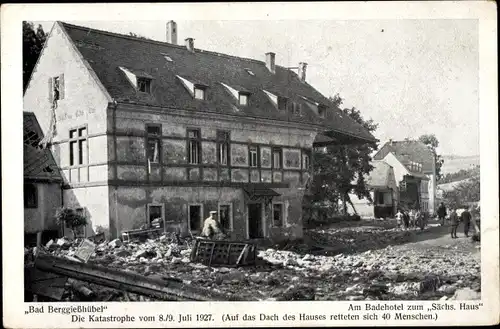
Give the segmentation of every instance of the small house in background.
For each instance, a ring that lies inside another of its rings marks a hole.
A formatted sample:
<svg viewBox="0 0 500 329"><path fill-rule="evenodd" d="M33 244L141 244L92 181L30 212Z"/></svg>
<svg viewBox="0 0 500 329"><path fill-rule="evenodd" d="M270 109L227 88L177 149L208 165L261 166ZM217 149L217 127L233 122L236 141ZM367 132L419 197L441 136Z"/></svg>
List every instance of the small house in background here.
<svg viewBox="0 0 500 329"><path fill-rule="evenodd" d="M373 157L374 160L383 160L394 168L395 178L399 188L400 196L400 206L407 209L414 208L433 214L436 208L436 172L434 154L426 145L418 141L409 140L399 141L395 141L389 140Z"/></svg>
<svg viewBox="0 0 500 329"><path fill-rule="evenodd" d="M348 211L357 213L361 218L384 218L393 217L397 210L399 195L398 187L396 181L393 167L383 161L373 161L372 164L374 168L366 178L366 183L369 190L373 203L366 199L360 199L354 194L350 194L350 198L354 208L354 210L351 205L348 205Z"/></svg>
<svg viewBox="0 0 500 329"><path fill-rule="evenodd" d="M42 232L42 241L58 236L60 228L57 224L54 217L57 209L62 205L62 186L63 180L55 161L50 150L39 147L39 144L43 137L42 131L34 114L30 112L23 112L23 153L24 175L24 218L25 244L31 244L36 243L36 234Z"/></svg>

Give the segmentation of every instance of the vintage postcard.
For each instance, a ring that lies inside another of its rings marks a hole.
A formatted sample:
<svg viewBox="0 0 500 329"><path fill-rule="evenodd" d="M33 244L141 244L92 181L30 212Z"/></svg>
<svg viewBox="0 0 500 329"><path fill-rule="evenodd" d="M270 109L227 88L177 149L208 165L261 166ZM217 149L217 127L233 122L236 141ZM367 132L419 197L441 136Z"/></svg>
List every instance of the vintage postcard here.
<svg viewBox="0 0 500 329"><path fill-rule="evenodd" d="M3 326L10 328L36 328L249 327L470 325L499 324L499 275L497 33L496 3L488 1L426 2L91 4L2 5L1 9L2 77Z"/></svg>

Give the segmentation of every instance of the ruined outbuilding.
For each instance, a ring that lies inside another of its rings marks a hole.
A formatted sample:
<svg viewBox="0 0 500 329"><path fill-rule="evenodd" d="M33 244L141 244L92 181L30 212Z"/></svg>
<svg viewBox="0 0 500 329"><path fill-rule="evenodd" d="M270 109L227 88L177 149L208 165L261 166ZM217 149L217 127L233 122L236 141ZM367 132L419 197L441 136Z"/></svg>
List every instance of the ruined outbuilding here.
<svg viewBox="0 0 500 329"><path fill-rule="evenodd" d="M169 43L143 39L56 22L49 35L24 96L24 108L34 112L44 132L51 131L50 148L65 180L64 205L83 208L93 231L99 227L112 237L120 236L124 231L150 226L155 219L165 231L198 232L210 210L218 210L220 223L231 239L292 238L302 237L302 199L312 166L311 152L313 145L361 143L374 142L375 138L360 125L342 114L332 102L306 82L306 63L300 63L297 72L276 64L274 52L263 54L264 61L243 58L202 50L195 47L193 38L188 38L185 45L177 45L177 27L170 21L167 36Z"/></svg>

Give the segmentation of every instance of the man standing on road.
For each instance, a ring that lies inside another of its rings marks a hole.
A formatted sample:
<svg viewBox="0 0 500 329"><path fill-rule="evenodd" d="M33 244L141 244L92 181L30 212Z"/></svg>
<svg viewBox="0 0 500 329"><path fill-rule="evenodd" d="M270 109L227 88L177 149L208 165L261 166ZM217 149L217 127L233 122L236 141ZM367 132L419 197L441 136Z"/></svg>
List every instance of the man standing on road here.
<svg viewBox="0 0 500 329"><path fill-rule="evenodd" d="M459 219L455 209L451 209L450 215L451 227L451 237L453 238L457 238L457 230L459 223Z"/></svg>
<svg viewBox="0 0 500 329"><path fill-rule="evenodd" d="M438 217L441 223L441 226L445 226L444 225L445 218L447 214L446 208L443 202L442 201L437 211Z"/></svg>
<svg viewBox="0 0 500 329"><path fill-rule="evenodd" d="M464 211L462 212L461 217L462 222L463 220L464 226L464 233L467 238L470 227L471 217L471 215L468 209L468 206L466 206Z"/></svg>

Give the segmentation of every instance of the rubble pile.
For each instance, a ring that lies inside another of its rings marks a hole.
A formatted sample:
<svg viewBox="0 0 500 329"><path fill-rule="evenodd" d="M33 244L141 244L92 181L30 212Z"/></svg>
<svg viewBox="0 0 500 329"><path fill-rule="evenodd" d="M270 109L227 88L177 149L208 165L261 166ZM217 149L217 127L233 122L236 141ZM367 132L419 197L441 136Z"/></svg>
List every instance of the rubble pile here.
<svg viewBox="0 0 500 329"><path fill-rule="evenodd" d="M150 276L174 278L190 285L239 296L244 300L389 300L453 299L466 295L472 298L480 297L480 259L478 250L469 239L455 239L452 245L428 245L402 244L414 235L421 233L382 228L378 229L358 228L317 230L313 231L309 238L318 244L331 247L329 255L307 251L303 246L298 250L281 250L270 248L259 251L257 265L237 268L221 267L212 267L190 262L191 240L180 241L172 236L164 235L157 239L151 239L141 242L123 242L116 240L99 244L89 262ZM148 300L143 297L106 288L86 286L98 295L94 300ZM73 257L79 241L72 243L59 239L48 244L48 250L55 255ZM66 295L67 300L77 300L84 297L74 291ZM345 250L345 252L335 254L334 250Z"/></svg>

